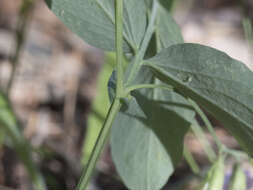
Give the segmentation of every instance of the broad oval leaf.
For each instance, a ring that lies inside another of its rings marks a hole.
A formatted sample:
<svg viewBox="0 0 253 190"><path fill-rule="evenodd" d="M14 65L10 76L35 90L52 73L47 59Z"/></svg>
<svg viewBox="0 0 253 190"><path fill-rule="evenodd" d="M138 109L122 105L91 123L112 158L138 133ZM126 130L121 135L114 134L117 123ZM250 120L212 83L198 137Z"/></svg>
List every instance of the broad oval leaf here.
<svg viewBox="0 0 253 190"><path fill-rule="evenodd" d="M162 188L174 171L176 165L180 160L182 156L184 136L188 129L189 123L185 121L173 112L157 105L155 101L151 102L143 101L148 104L144 111L141 105L133 98L132 100L126 103L122 110L118 115L113 126L111 137L111 144L112 156L117 169L124 182L129 189L148 190L158 190ZM147 107L148 108L149 110L149 114L145 113Z"/></svg>
<svg viewBox="0 0 253 190"><path fill-rule="evenodd" d="M111 135L111 150L113 159L117 169L126 186L130 189L147 190L157 190L161 188L167 180L170 175L174 169L173 167L171 158L168 155L163 145L162 146L160 141L153 131L142 121L147 119L145 115L139 106L135 99L133 99L124 106L128 107L126 112L120 112L117 117L114 123ZM136 119L133 119L134 116Z"/></svg>
<svg viewBox="0 0 253 190"><path fill-rule="evenodd" d="M185 99L180 95L174 92L158 89L141 89L133 92L131 100L124 100L125 103L116 118L113 124L111 134L111 144L112 156L117 169L124 182L129 189L148 190L156 190L161 189L173 172L176 165L181 160L183 149L183 141L185 133L188 131L191 121L194 116L194 112L190 108ZM152 74L148 69L142 69L137 80L140 83L160 83ZM111 93L114 86L114 80L112 77L108 85Z"/></svg>
<svg viewBox="0 0 253 190"><path fill-rule="evenodd" d="M233 59L224 53L209 47L196 44L180 44L178 45L174 45L164 50L159 54L153 58L149 59L145 63L155 74L161 80L175 87L179 93L191 98L221 121L224 125L238 141L241 146L253 157L253 87L252 83L253 79L253 73L242 63Z"/></svg>
<svg viewBox="0 0 253 190"><path fill-rule="evenodd" d="M111 51L115 49L115 11L114 0L46 0L48 6L63 23L71 30L82 38L89 44L107 51ZM145 0L129 0L124 3L124 38L123 47L125 52L131 52L131 49L137 49L139 47L146 29L146 22L147 18L146 11L146 5Z"/></svg>

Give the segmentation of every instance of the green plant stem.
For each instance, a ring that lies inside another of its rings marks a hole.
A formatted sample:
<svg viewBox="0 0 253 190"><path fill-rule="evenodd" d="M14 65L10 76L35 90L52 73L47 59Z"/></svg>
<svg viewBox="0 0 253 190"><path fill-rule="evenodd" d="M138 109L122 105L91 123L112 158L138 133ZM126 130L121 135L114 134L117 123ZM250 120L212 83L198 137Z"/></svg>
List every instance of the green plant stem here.
<svg viewBox="0 0 253 190"><path fill-rule="evenodd" d="M227 148L225 145L223 145L217 136L210 122L204 113L200 108L193 100L189 99L188 100L195 110L200 116L204 122L215 141L216 145L217 145L219 150L219 154L224 153L229 154L235 158L239 161L243 158L248 159L248 156L245 154L239 151ZM210 161L213 161L215 154L208 142L207 141L205 142L201 143L206 145L204 149L206 152L208 156ZM199 124L194 124L193 123L192 128L195 134L198 134L199 137L203 135L199 134L204 132L202 130L198 125ZM203 137L200 137L203 139L200 141L205 141ZM210 146L210 150L209 148Z"/></svg>
<svg viewBox="0 0 253 190"><path fill-rule="evenodd" d="M185 159L190 167L194 174L199 174L200 170L200 169L197 163L192 155L192 154L189 150L187 146L185 144L184 148L184 152L183 152Z"/></svg>
<svg viewBox="0 0 253 190"><path fill-rule="evenodd" d="M120 98L123 94L123 0L115 0L116 14L116 63L117 61L116 70L117 75L116 90L116 96Z"/></svg>
<svg viewBox="0 0 253 190"><path fill-rule="evenodd" d="M96 165L96 163L100 154L103 149L104 145L106 141L112 125L114 119L121 106L121 104L120 99L116 98L113 102L108 113L105 121L98 137L95 145L93 149L93 151L89 160L86 168L83 172L78 185L76 189L79 190L85 190L91 177L93 171Z"/></svg>
<svg viewBox="0 0 253 190"><path fill-rule="evenodd" d="M154 0L153 3L150 19L149 24L146 31L145 35L140 48L135 58L132 69L131 70L129 76L127 80L127 85L129 85L133 80L137 74L141 65L147 48L152 36L155 29L155 21L157 16L157 12L159 4L158 4L157 0Z"/></svg>
<svg viewBox="0 0 253 190"><path fill-rule="evenodd" d="M224 146L220 141L215 132L212 125L204 113L197 104L197 103L192 100L189 98L188 97L188 102L192 105L195 110L200 116L201 118L204 122L208 130L212 136L219 150L220 151L221 151L223 146Z"/></svg>
<svg viewBox="0 0 253 190"><path fill-rule="evenodd" d="M211 163L215 161L216 159L216 155L209 142L206 138L203 130L199 125L196 120L191 126L191 128L193 132L200 142L206 154L208 159Z"/></svg>
<svg viewBox="0 0 253 190"><path fill-rule="evenodd" d="M136 85L128 86L130 87L126 88L126 92L127 94L134 90L145 88L158 88L168 90L173 90L173 87L168 85L158 84L138 84L140 85Z"/></svg>
<svg viewBox="0 0 253 190"><path fill-rule="evenodd" d="M120 98L124 98L123 79L123 0L115 0L116 24L116 63L117 61L116 69L117 73L116 90L116 97L113 102L106 117L105 121L98 137L92 153L87 165L87 166L82 175L79 183L77 187L77 190L85 190L91 177L93 171L95 167L100 154L103 149L103 148L108 136L114 119L119 110L120 110L121 104Z"/></svg>

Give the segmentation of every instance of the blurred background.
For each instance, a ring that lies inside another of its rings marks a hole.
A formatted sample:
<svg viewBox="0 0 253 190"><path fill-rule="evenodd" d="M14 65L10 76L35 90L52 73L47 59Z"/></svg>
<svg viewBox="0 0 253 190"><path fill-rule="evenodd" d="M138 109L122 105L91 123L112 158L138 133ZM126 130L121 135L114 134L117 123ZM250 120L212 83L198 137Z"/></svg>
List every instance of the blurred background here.
<svg viewBox="0 0 253 190"><path fill-rule="evenodd" d="M24 136L30 143L34 161L39 168L50 190L73 190L78 182L81 170L87 161L109 106L106 85L113 68L115 57L113 53L104 53L90 46L68 30L49 10L42 0L36 0L29 2L29 7L24 7L25 0L0 0L0 87L1 91L8 89L8 95L18 119ZM253 70L253 37L251 23L253 16L253 0L179 0L174 2L172 15L181 27L185 42L199 43L213 47L225 52L232 57L241 61ZM0 148L0 185L0 189L7 187L23 190L32 189L31 180L16 151L1 139ZM122 190L126 189L117 174L110 155L110 148L108 145L99 161L90 189L97 190ZM189 189L200 179L192 173L184 159L164 189ZM185 142L202 170L206 169L210 164L199 142L192 133L186 136ZM235 149L239 148L235 140L227 134L220 123L213 118L209 116L222 142ZM245 161L244 168L248 178L248 189L253 189L253 173L249 163ZM231 164L227 166L227 176L231 174L232 159ZM206 134L207 138L215 150L211 136Z"/></svg>

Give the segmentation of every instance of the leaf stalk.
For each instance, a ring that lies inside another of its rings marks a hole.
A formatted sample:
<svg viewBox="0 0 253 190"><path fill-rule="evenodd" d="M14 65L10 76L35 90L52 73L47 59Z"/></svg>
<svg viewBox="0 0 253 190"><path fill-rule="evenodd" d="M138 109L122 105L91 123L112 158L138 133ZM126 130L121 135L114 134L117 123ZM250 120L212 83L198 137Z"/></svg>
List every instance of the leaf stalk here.
<svg viewBox="0 0 253 190"><path fill-rule="evenodd" d="M217 136L211 123L207 117L204 113L200 108L197 103L192 100L189 98L188 97L188 102L192 105L196 112L198 113L205 124L208 130L212 136L217 146L219 151L221 151L222 150L224 145L221 142Z"/></svg>

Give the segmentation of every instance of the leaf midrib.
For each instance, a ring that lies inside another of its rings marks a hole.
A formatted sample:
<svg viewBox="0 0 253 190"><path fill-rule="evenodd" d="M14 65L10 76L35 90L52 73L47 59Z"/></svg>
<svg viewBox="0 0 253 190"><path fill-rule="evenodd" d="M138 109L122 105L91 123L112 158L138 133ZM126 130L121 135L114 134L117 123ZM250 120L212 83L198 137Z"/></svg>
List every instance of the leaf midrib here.
<svg viewBox="0 0 253 190"><path fill-rule="evenodd" d="M245 126L246 126L250 129L253 129L249 126L251 125L246 121L246 122L239 117L238 117L232 113L228 112L227 111L222 109L219 105L214 102L208 97L204 95L201 95L193 89L191 87L190 89L191 91L198 96L200 96L208 101L208 102L216 107L223 112L225 112L225 113L241 123ZM169 76L170 79L180 84L181 85L185 86L181 81L175 78L173 77L175 76L171 76L171 74L166 72L166 74L164 71L160 70L160 68L155 66L151 63L152 64L148 63L145 63L144 65L155 69L162 73L162 74L166 76L166 75ZM184 87L187 88L189 89L189 87Z"/></svg>
<svg viewBox="0 0 253 190"><path fill-rule="evenodd" d="M198 72L194 72L190 70L180 69L173 67L165 66L160 64L156 64L156 65L161 67L171 69L169 70L174 70L178 72L183 72L196 75L200 75L205 76L209 78L214 78L220 80L224 80L232 82L236 82L241 83L241 81L233 80L228 79L217 76L212 76L204 73ZM242 84L245 86L250 90L251 90L250 87L249 88L247 84L246 86L243 82ZM152 62L152 61L153 60L149 61Z"/></svg>
<svg viewBox="0 0 253 190"><path fill-rule="evenodd" d="M215 76L216 77L213 77L209 75L202 73L198 72L194 72L185 70L180 70L176 68L171 67L167 67L165 68L169 68L171 70L175 70L173 71L188 73L194 75L201 75L207 77L205 78L209 78L213 79L212 78L225 81L234 82L239 83L239 84L244 86L250 90L248 91L252 90L247 86L249 85L246 85L240 81L227 79ZM248 110L253 113L253 110L249 107L243 103L242 103L235 99L235 98L223 93L223 92L218 91L218 90L206 88L206 89L211 90L219 93L227 97L228 97L233 100L242 105ZM251 94L247 91L245 92L244 93L253 98L253 95ZM201 88L205 89L204 87L193 87L196 88L202 89ZM166 67L165 66L157 64L157 66L164 67ZM179 80L181 84L181 82L179 79L178 82ZM167 72L165 73L170 73L168 72ZM158 69L160 70L159 67ZM145 66L145 63L144 64Z"/></svg>

